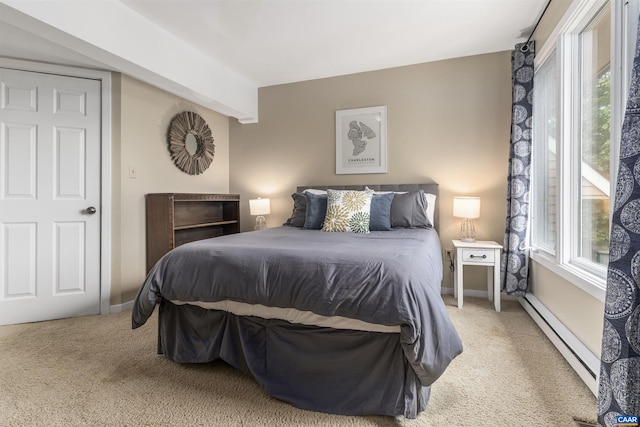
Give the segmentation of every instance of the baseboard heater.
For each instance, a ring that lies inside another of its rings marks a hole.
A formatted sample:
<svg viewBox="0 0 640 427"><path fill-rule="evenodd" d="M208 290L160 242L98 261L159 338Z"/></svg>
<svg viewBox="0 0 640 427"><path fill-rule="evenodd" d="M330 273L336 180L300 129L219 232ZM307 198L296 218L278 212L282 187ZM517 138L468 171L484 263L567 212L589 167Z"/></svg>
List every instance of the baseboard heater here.
<svg viewBox="0 0 640 427"><path fill-rule="evenodd" d="M596 397L598 394L598 375L600 368L600 360L585 346L576 338L574 334L561 323L533 294L528 293L523 297L519 298L519 302L554 345Z"/></svg>

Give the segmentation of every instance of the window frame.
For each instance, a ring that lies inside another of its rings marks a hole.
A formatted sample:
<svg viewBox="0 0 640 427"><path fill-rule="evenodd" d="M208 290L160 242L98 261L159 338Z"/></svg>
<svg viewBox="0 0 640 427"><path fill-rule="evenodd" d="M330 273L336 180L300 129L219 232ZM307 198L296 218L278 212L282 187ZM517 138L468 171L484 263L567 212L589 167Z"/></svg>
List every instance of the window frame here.
<svg viewBox="0 0 640 427"><path fill-rule="evenodd" d="M611 14L611 104L610 205L613 209L619 157L619 143L634 52L640 0L576 0L571 5L536 56L534 65L536 74L551 56L555 55L557 76L556 85L557 95L556 122L557 149L556 153L557 185L556 241L555 254L532 238L531 245L531 258L561 277L602 301L605 300L607 267L577 257L579 241L578 227L572 225L571 219L580 208L575 196L580 190L581 180L574 179L576 173L580 174L580 144L571 142L579 141L580 123L580 109L576 107L576 99L580 100L580 34L605 6L610 2ZM534 204L531 209L530 225L532 229L531 237L536 236L536 217L537 208ZM538 185L533 176L532 189L535 196ZM534 130L533 144L538 143ZM609 211L610 221L613 212ZM532 162L537 163L534 155ZM533 197L532 204L537 202Z"/></svg>

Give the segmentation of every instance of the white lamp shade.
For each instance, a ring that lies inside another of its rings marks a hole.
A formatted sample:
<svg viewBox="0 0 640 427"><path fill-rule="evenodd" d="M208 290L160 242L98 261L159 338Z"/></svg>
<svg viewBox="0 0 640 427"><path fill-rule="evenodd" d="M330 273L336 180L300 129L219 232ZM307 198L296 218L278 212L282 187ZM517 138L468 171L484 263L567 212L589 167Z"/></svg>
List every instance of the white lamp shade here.
<svg viewBox="0 0 640 427"><path fill-rule="evenodd" d="M480 216L480 197L454 197L453 204L453 216L462 218L471 219L478 219Z"/></svg>
<svg viewBox="0 0 640 427"><path fill-rule="evenodd" d="M270 199L266 198L265 199L260 198L256 199L249 199L250 215L266 215L270 214Z"/></svg>

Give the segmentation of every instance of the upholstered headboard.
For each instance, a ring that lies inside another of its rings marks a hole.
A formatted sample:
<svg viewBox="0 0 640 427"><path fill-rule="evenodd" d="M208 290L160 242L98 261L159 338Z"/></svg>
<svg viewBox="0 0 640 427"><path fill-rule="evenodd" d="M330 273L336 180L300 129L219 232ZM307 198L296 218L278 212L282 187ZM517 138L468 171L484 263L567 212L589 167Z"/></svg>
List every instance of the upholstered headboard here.
<svg viewBox="0 0 640 427"><path fill-rule="evenodd" d="M363 190L367 187L376 191L395 191L404 192L422 190L426 193L434 194L436 197L434 216L434 227L436 231L439 231L439 185L436 183L431 183L427 184L394 184L372 185L318 185L301 186L297 187L297 192L301 192L307 189L314 189L325 190L329 188L339 190Z"/></svg>

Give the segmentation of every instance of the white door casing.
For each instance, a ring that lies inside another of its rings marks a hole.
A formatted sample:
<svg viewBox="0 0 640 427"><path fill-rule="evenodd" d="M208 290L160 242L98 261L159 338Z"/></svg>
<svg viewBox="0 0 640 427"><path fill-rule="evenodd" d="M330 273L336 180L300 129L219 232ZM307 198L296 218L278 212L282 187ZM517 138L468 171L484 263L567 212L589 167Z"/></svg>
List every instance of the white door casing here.
<svg viewBox="0 0 640 427"><path fill-rule="evenodd" d="M100 191L101 163L101 89L99 80L22 71L0 68L0 324L20 323L100 313L101 195ZM90 208L95 208L96 214L89 214Z"/></svg>

